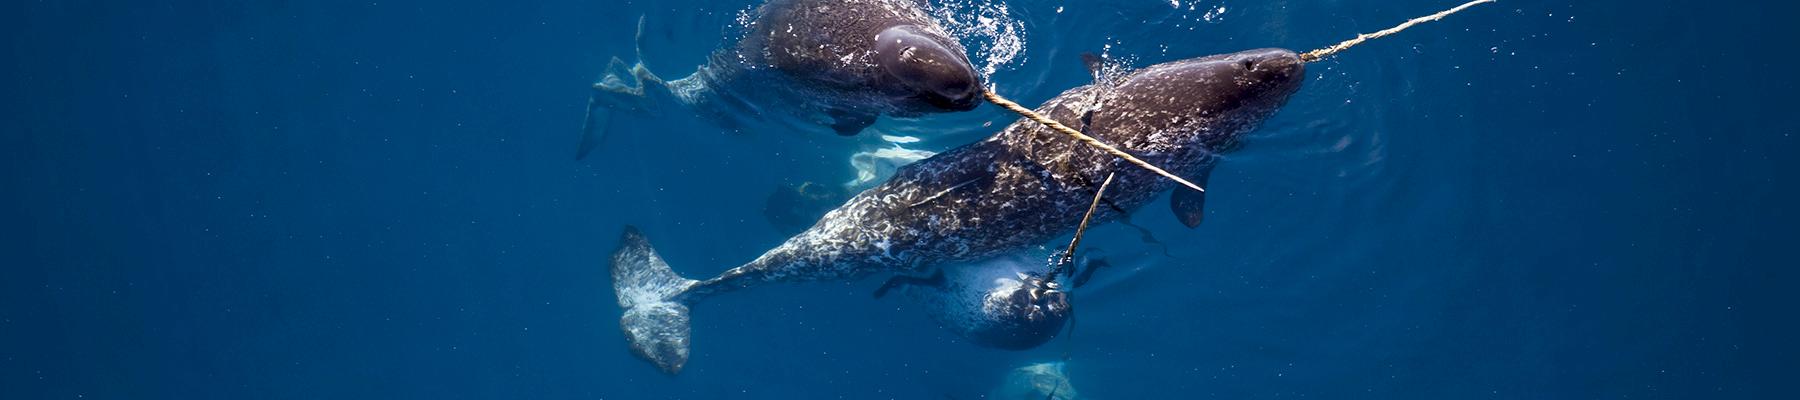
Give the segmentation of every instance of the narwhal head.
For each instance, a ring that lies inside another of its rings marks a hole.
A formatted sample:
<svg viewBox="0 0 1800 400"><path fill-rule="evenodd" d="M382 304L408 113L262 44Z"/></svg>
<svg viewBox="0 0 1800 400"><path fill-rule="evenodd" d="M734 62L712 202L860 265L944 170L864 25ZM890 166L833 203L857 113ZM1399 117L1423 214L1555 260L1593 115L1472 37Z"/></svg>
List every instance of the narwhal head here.
<svg viewBox="0 0 1800 400"><path fill-rule="evenodd" d="M1294 52L1282 49L1258 49L1158 64L1133 72L1110 88L1097 106L1089 126L1092 133L1129 151L1159 153L1178 158L1194 159L1191 149L1213 152L1223 149L1276 112L1301 85L1304 79L1304 64Z"/></svg>
<svg viewBox="0 0 1800 400"><path fill-rule="evenodd" d="M1068 294L1055 283L1038 274L1021 272L1017 274L1017 279L1004 278L996 280L984 297L981 312L986 321L968 332L970 339L979 345L1012 350L1021 350L1035 347L1047 342L1060 332L1072 312Z"/></svg>
<svg viewBox="0 0 1800 400"><path fill-rule="evenodd" d="M980 102L981 79L959 44L944 35L934 33L916 25L898 25L882 30L875 38L875 61L885 75L888 91L902 97L904 101L917 103L908 108L922 110L947 111L966 111L975 108Z"/></svg>

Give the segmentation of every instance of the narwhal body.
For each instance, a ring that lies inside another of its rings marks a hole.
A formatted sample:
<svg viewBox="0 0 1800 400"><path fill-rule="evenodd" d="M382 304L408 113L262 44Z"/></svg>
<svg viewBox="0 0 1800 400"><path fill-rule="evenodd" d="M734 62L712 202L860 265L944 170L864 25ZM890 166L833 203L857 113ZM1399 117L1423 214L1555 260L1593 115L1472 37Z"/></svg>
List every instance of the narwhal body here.
<svg viewBox="0 0 1800 400"><path fill-rule="evenodd" d="M854 135L875 122L879 115L908 116L971 110L979 104L980 77L968 59L965 48L927 13L921 0L770 0L749 12L742 38L712 54L691 76L665 81L640 64L628 67L621 59L613 59L606 74L595 84L577 157L583 157L600 143L615 110L657 111L662 104L675 103L733 127L753 122L794 122L776 125L783 129L806 131L826 127L840 135Z"/></svg>
<svg viewBox="0 0 1800 400"><path fill-rule="evenodd" d="M991 137L903 167L889 181L852 197L847 203L831 211L810 228L750 262L703 281L683 278L673 272L637 231L628 228L613 259L614 286L624 314L620 322L635 353L673 374L687 361L690 334L688 306L726 292L778 282L849 280L880 273L919 273L933 267L952 268L1018 252L1073 231L1093 200L1095 191L1109 173L1117 174L1105 197L1110 204L1093 216L1093 224L1105 223L1145 204L1173 183L1029 121L1018 121ZM1143 68L1115 81L1069 89L1036 111L1180 175L1207 175L1215 152L1228 147L1279 109L1303 81L1304 68L1293 51L1264 49L1177 61ZM1027 281L1023 284L994 288L1024 316L1066 317L1066 298Z"/></svg>

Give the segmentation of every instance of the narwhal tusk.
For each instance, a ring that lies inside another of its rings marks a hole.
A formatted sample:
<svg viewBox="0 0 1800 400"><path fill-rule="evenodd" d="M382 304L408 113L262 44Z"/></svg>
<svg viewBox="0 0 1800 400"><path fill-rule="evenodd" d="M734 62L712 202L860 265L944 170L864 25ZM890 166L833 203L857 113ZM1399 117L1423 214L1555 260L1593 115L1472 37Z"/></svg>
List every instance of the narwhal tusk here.
<svg viewBox="0 0 1800 400"><path fill-rule="evenodd" d="M1449 15L1479 4L1495 2L1497 0L1474 0L1456 7L1430 15L1412 19L1394 27L1372 33L1360 34L1356 37L1325 48L1310 51L1299 55L1302 62L1309 63L1318 61L1342 51L1370 40L1394 34L1421 23L1439 20Z"/></svg>
<svg viewBox="0 0 1800 400"><path fill-rule="evenodd" d="M1106 189L1112 181L1115 174L1111 172L1096 191L1093 201L1078 226L1069 246L1044 278L1046 285L1053 283L1064 267L1072 263L1074 259L1073 255L1082 238L1089 223L1104 195Z"/></svg>

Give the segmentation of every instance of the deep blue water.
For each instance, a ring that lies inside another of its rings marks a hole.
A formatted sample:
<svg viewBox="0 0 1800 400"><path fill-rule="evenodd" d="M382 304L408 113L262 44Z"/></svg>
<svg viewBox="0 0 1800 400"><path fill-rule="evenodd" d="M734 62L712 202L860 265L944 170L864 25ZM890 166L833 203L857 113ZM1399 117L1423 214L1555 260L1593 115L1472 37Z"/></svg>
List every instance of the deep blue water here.
<svg viewBox="0 0 1800 400"><path fill-rule="evenodd" d="M1188 231L1155 202L1134 215L1168 250L1117 224L1098 227L1085 239L1117 265L1079 291L1076 333L1029 352L986 350L955 340L908 303L867 296L879 279L745 291L695 309L694 359L680 376L663 375L625 350L605 262L623 225L640 225L678 272L703 277L750 259L785 238L762 217L763 199L780 183L850 179L842 138L727 131L682 114L641 120L588 161L572 159L589 85L611 56L630 57L637 16L646 15L645 60L664 75L683 76L719 45L748 1L657 1L108 2L11 1L0 14L6 54L0 73L0 398L730 398L981 399L1014 367L1068 357L1069 380L1087 398L1791 398L1796 367L1794 278L1800 143L1791 6L1763 2L1506 0L1368 44L1311 67L1305 88L1212 175L1206 224ZM1098 1L953 2L964 11L1004 3L1003 21L1023 29L1022 54L994 63L993 84L1031 105L1089 81L1077 54L1103 50L1141 65L1258 47L1315 48L1453 5L1456 1ZM927 138L923 146L940 150L981 138L1014 119L993 106L968 113L888 123ZM978 63L996 60L990 38L970 37Z"/></svg>

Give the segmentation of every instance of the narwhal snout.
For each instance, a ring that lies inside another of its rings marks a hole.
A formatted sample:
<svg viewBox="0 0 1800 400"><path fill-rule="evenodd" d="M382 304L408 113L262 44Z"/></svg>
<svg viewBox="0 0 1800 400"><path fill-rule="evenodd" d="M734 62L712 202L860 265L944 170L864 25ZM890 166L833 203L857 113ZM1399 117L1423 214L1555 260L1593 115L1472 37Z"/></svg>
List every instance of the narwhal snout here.
<svg viewBox="0 0 1800 400"><path fill-rule="evenodd" d="M875 37L875 55L877 64L912 97L919 99L933 107L949 111L967 111L979 105L981 78L969 60L955 44L910 24L887 28Z"/></svg>
<svg viewBox="0 0 1800 400"><path fill-rule="evenodd" d="M1293 85L1297 85L1304 76L1304 64L1295 52L1284 49L1261 49L1239 53L1237 62L1239 67L1252 80L1283 87Z"/></svg>
<svg viewBox="0 0 1800 400"><path fill-rule="evenodd" d="M980 80L971 73L968 78L956 81L941 88L937 92L944 102L939 106L949 110L960 111L965 111L973 109L977 106L980 100Z"/></svg>
<svg viewBox="0 0 1800 400"><path fill-rule="evenodd" d="M929 66L932 71L920 75L921 78L907 83L921 92L920 96L935 107L950 111L965 111L973 109L979 104L981 79L970 62L960 54L944 47L916 48L914 57L933 60Z"/></svg>

